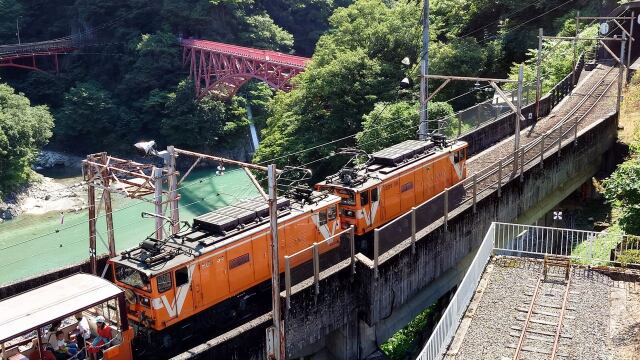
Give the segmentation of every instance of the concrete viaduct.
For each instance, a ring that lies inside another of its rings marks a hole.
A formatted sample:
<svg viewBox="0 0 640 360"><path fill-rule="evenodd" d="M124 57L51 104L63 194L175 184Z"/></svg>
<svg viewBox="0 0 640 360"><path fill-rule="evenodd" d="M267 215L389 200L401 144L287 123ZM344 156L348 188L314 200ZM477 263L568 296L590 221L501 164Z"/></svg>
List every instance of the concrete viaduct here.
<svg viewBox="0 0 640 360"><path fill-rule="evenodd" d="M354 275L349 258L322 272L317 293L311 279L294 286L290 299L290 310L283 309L288 358L364 359L377 350L378 346L423 310L451 291L461 279L491 221L531 221L536 219L594 175L606 161L607 154L617 137L617 115L615 111L615 85L615 76L603 80L602 100L589 105L592 116L581 123L574 135L568 136L544 151L542 165L539 158L532 158L520 172L515 172L505 182L478 195L475 205L467 202L449 212L446 228L442 217L418 232L414 251L410 239L405 239L380 255L376 267L373 259L361 253L356 255ZM265 359L265 330L271 323L270 314L266 314L185 353L176 358L239 359ZM510 140L500 141L514 132L514 117L510 114L465 136L476 159L489 155ZM563 109L576 107L574 96L568 96L573 87L570 75L542 100L543 114L550 116L535 123L534 131L525 128L521 134L533 133L547 121L551 125L562 116ZM578 86L576 94L595 83L595 76L585 78ZM522 113L534 112L533 106L528 106ZM574 122L577 115L572 115L567 118ZM526 126L533 125L535 120L528 120ZM581 63L575 71L582 71Z"/></svg>

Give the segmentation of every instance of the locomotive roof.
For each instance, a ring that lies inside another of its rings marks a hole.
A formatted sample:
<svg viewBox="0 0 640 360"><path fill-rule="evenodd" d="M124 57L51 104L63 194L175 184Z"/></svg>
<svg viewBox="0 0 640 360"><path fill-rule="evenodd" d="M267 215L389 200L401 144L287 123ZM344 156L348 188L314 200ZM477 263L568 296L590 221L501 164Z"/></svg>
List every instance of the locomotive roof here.
<svg viewBox="0 0 640 360"><path fill-rule="evenodd" d="M394 173L418 162L429 159L433 159L443 154L466 145L468 143L461 141L454 141L449 143L447 147L438 147L432 141L408 140L383 149L372 154L372 162L365 168L361 168L353 175L364 179L356 184L348 184L342 181L340 172L330 176L324 181L317 184L320 186L329 186L347 189L358 189L367 188L395 175Z"/></svg>
<svg viewBox="0 0 640 360"><path fill-rule="evenodd" d="M247 236L264 230L269 227L268 208L264 199L260 197L238 202L202 215L194 219L192 228L181 232L165 241L161 242L149 238L143 241L139 246L124 251L118 256L112 259L113 263L121 264L143 272L149 276L164 272L196 258L214 251L234 242L243 240ZM314 203L302 203L282 197L278 198L278 221L285 221L322 208L332 204L337 204L340 198L331 194L324 194ZM143 260L154 255L148 251L157 244L161 244L161 251L165 254L164 258L160 255L160 260L147 264ZM235 228L231 229L228 220L235 219L231 222L237 224ZM257 215L253 218L248 214L252 208Z"/></svg>

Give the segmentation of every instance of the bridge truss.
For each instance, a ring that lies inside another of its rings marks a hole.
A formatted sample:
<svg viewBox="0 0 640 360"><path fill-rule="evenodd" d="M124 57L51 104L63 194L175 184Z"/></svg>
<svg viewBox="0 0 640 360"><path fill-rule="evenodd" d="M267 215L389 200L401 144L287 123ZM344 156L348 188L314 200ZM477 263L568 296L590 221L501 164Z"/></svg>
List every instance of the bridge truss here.
<svg viewBox="0 0 640 360"><path fill-rule="evenodd" d="M8 45L0 46L0 67L10 67L30 70L43 71L42 64L38 59L51 58L56 72L59 73L59 68L58 55L68 53L78 48L78 41L72 38L63 39L39 42Z"/></svg>
<svg viewBox="0 0 640 360"><path fill-rule="evenodd" d="M200 98L210 93L222 99L228 99L234 96L242 85L251 79L258 79L265 82L272 88L284 91L288 91L292 88L291 79L297 75L303 72L309 59L302 57L272 51L255 49L203 40L186 39L181 41L183 49L183 65L189 64L190 72L190 77L195 83L196 94Z"/></svg>

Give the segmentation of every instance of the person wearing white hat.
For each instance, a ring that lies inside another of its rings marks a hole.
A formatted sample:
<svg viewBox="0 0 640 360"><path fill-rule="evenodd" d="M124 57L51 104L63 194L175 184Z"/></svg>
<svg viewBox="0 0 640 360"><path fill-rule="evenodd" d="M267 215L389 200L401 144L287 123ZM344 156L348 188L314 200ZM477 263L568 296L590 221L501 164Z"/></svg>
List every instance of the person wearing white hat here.
<svg viewBox="0 0 640 360"><path fill-rule="evenodd" d="M111 327L108 326L104 317L102 316L97 316L95 320L97 325L97 336L93 341L90 347L87 348L87 352L90 354L90 358L97 360L98 358L98 353L102 350L106 348L105 346L110 342L112 338L112 334Z"/></svg>

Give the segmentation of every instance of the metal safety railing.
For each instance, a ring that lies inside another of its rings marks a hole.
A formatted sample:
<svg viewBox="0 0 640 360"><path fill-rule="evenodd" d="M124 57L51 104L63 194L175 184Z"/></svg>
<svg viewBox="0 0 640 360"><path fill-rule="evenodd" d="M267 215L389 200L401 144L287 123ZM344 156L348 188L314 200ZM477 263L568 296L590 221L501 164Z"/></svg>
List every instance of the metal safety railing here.
<svg viewBox="0 0 640 360"><path fill-rule="evenodd" d="M433 331L429 339L417 359L422 360L431 360L440 359L451 341L466 310L475 292L476 287L480 280L492 253L495 227L492 223L487 233L467 272L448 306Z"/></svg>
<svg viewBox="0 0 640 360"><path fill-rule="evenodd" d="M539 162L539 166L543 167L545 157L548 152L556 152L560 154L562 147L570 143L577 145L577 141L580 127L585 118L614 83L605 81L608 75L615 68L611 68L593 87L587 95L565 116L555 126L544 133L538 138L521 146L508 155L500 158L493 164L459 182L414 208L408 213L397 218L374 231L374 272L377 279L378 273L379 255L408 239L415 243L416 233L424 229L433 222L442 219L444 228L447 229L450 210L470 203L475 213L479 196L487 192L497 191L498 196L502 196L502 188L509 180L519 177L522 182L525 167L532 163ZM591 105L586 103L592 101Z"/></svg>
<svg viewBox="0 0 640 360"><path fill-rule="evenodd" d="M546 255L566 256L575 263L586 265L622 265L640 270L640 237L628 235L568 229L493 222L489 228L474 258L457 290L432 333L429 339L417 358L421 360L437 360L442 358L450 343L472 299L487 264L492 255L502 255L522 257L542 258Z"/></svg>
<svg viewBox="0 0 640 360"><path fill-rule="evenodd" d="M319 283L320 279L321 267L327 268L336 264L345 259L341 256L346 250L350 255L350 259L351 275L355 274L355 234L354 227L350 226L349 228L310 246L300 250L290 255L284 256L285 272L285 282L286 304L287 309L291 309L290 300L293 283L295 281L302 282L312 277L316 296L320 291ZM342 241L348 241L348 250L346 246ZM327 255L324 260L322 259L324 255ZM337 256L329 256L330 253ZM299 274L293 274L297 270Z"/></svg>
<svg viewBox="0 0 640 360"><path fill-rule="evenodd" d="M539 257L546 255L556 255L568 257L581 264L596 265L622 265L640 268L640 237L630 235L605 232L599 232L547 227L500 223L495 223L494 253L501 255Z"/></svg>

